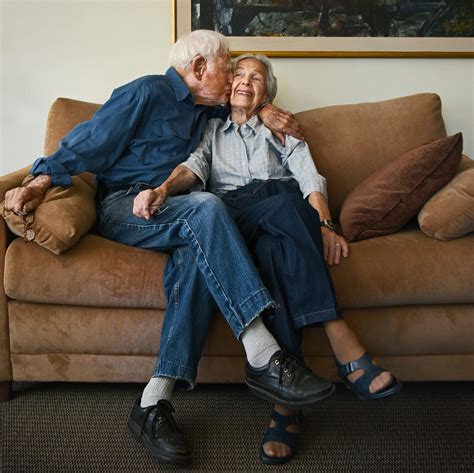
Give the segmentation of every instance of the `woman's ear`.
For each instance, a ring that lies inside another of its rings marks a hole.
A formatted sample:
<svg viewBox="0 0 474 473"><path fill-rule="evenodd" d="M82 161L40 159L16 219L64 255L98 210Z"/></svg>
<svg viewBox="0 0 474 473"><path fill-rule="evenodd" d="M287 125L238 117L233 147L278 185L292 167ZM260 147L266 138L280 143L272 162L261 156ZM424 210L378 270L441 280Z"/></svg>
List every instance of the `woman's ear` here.
<svg viewBox="0 0 474 473"><path fill-rule="evenodd" d="M206 68L207 63L205 58L203 56L199 55L193 59L191 66L192 66L192 70L194 75L197 80L201 80L203 74Z"/></svg>

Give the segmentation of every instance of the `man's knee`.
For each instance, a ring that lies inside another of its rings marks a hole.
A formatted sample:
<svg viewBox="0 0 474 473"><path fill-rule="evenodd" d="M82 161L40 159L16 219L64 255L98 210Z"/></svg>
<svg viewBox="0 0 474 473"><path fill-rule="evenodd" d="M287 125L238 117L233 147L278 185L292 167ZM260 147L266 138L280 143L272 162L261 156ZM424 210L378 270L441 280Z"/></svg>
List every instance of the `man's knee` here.
<svg viewBox="0 0 474 473"><path fill-rule="evenodd" d="M227 212L225 205L220 198L211 193L205 192L197 192L190 195L191 202L190 203L191 207L200 213L210 214L208 215L218 214L223 212Z"/></svg>

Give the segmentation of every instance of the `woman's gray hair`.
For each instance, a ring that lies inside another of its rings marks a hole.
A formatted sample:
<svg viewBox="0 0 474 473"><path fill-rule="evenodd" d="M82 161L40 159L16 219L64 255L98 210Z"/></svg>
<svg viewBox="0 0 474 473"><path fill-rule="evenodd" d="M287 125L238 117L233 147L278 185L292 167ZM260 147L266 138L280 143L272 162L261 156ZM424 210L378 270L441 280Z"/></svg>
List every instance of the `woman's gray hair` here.
<svg viewBox="0 0 474 473"><path fill-rule="evenodd" d="M273 67L271 61L266 56L262 55L257 55L248 53L238 56L233 62L233 70L235 70L239 62L245 59L253 59L258 61L265 67L267 71L266 78L266 89L268 100L273 101L277 93L277 79L273 72Z"/></svg>
<svg viewBox="0 0 474 473"><path fill-rule="evenodd" d="M209 63L221 54L228 54L229 50L229 44L227 39L221 34L215 31L207 30L195 30L180 37L171 49L169 57L170 66L186 69L191 63L194 58L199 55L203 56Z"/></svg>

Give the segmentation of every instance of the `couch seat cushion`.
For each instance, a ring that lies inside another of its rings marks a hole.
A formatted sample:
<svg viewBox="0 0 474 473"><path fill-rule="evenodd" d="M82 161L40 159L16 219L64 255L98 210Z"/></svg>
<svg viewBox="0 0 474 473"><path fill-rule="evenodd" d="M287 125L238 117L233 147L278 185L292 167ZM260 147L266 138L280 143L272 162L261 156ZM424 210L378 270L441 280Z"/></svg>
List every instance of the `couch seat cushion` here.
<svg viewBox="0 0 474 473"><path fill-rule="evenodd" d="M165 253L153 252L131 247L107 240L95 235L88 234L79 241L77 245L61 255L55 255L32 242L26 242L19 238L12 242L7 251L5 262L5 292L10 298L27 302L32 302L101 307L166 308L166 301L162 281L162 277L168 257Z"/></svg>
<svg viewBox="0 0 474 473"><path fill-rule="evenodd" d="M471 268L474 257L474 234L459 239L446 242L435 240L425 235L417 227L405 229L397 233L365 240L350 244L350 256L338 265L330 268L334 282L339 303L342 308L396 306L412 304L435 304L468 303L474 302L474 273Z"/></svg>
<svg viewBox="0 0 474 473"><path fill-rule="evenodd" d="M17 239L8 247L5 269L5 289L8 296L13 299L26 302L105 307L152 308L162 309L166 307L166 299L163 291L162 277L167 259L167 254L132 248L92 235L87 235L74 247L62 255L56 256L33 243ZM425 235L416 227L390 235L365 240L351 244L351 255L340 264L330 268L333 277L340 306L346 308L380 307L413 304L441 304L474 302L474 274L471 269L474 258L474 234L447 243L435 240Z"/></svg>

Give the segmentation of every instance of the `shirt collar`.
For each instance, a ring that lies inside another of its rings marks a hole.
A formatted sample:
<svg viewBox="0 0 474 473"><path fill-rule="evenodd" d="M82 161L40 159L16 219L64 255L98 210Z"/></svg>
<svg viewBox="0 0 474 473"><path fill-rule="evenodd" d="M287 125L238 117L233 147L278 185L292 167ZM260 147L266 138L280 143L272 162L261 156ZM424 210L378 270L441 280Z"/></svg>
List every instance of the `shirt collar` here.
<svg viewBox="0 0 474 473"><path fill-rule="evenodd" d="M261 123L257 114L256 114L250 118L246 123L241 126L243 126L247 125L248 126L256 133ZM222 131L226 131L231 127L239 127L236 123L231 120L231 115L229 115L227 119L222 128Z"/></svg>
<svg viewBox="0 0 474 473"><path fill-rule="evenodd" d="M166 73L171 85L174 90L176 97L178 101L183 101L187 98L192 97L191 93L182 79L177 72L173 67L169 67Z"/></svg>

